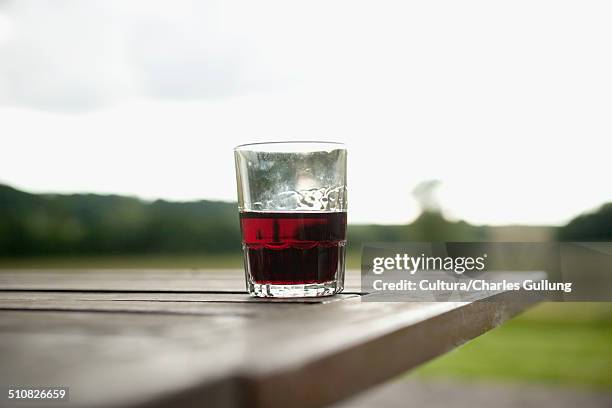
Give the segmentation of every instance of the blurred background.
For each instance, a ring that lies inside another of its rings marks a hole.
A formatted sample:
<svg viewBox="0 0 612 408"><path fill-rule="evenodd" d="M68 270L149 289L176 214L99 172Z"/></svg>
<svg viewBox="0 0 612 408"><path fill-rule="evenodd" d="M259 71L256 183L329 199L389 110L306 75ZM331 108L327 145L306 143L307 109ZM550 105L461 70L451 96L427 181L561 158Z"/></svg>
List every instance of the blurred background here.
<svg viewBox="0 0 612 408"><path fill-rule="evenodd" d="M361 243L372 241L612 241L612 188L609 181L612 96L612 6L606 1L432 1L206 1L0 1L0 268L240 268L241 257L232 148L241 143L281 140L332 140L347 143L349 150L349 268L358 268ZM612 390L612 306L606 303L543 305L408 375L429 381L441 378Z"/></svg>

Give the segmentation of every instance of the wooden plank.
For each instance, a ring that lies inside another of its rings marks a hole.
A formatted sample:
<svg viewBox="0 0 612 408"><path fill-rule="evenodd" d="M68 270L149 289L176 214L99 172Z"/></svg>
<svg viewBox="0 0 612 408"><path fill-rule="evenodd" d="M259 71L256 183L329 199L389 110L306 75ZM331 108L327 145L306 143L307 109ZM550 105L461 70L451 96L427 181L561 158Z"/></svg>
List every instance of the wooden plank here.
<svg viewBox="0 0 612 408"><path fill-rule="evenodd" d="M0 290L50 290L99 291L133 291L137 292L150 291L177 292L245 292L245 279L243 270L157 270L153 269L139 270L130 269L88 270L4 270L0 269ZM360 293L360 276L359 271L352 270L346 272L345 293Z"/></svg>
<svg viewBox="0 0 612 408"><path fill-rule="evenodd" d="M128 292L113 293L109 292L76 292L24 291L0 291L0 302L23 301L34 303L44 301L64 302L69 301L115 301L132 302L136 301L155 302L182 302L205 303L259 303L268 305L281 303L286 304L305 304L328 303L358 296L354 294L340 294L335 296L314 298L284 298L271 299L252 297L245 293L214 292L190 293Z"/></svg>
<svg viewBox="0 0 612 408"><path fill-rule="evenodd" d="M523 309L529 301L526 297L519 303L504 294L497 297L499 302L393 304L369 303L361 302L357 314L347 319L347 313L338 313L336 320L343 318L349 321L339 326L336 330L322 330L317 338L304 339L300 338L289 345L259 352L256 361L250 361L248 378L251 392L249 398L257 401L257 406L282 406L284 400L299 401L296 406L306 407L326 405L388 379L456 347L496 326ZM266 362L279 352L293 357L284 362L283 368L274 367ZM347 307L350 301L337 303L339 307ZM315 322L305 325L316 331Z"/></svg>
<svg viewBox="0 0 612 408"><path fill-rule="evenodd" d="M62 292L0 291L0 310L78 311L151 313L203 315L239 315L247 317L266 313L271 308L288 307L293 305L324 304L343 300L361 295L342 294L330 297L295 299L267 299L250 297L246 294L222 293L157 293L153 292L135 293Z"/></svg>
<svg viewBox="0 0 612 408"><path fill-rule="evenodd" d="M395 303L362 302L360 296L348 296L339 301L312 304L235 301L233 294L165 293L5 292L0 303L12 309L29 308L33 310L0 310L0 384L54 384L71 386L71 401L78 406L196 406L205 402L217 406L303 407L318 407L337 401L389 378L453 348L501 323L539 299L534 293L501 293L495 296L495 302ZM64 311L57 312L58 305L64 305Z"/></svg>
<svg viewBox="0 0 612 408"><path fill-rule="evenodd" d="M177 392L194 381L206 381L200 389L212 388L207 396L213 401L231 398L232 393L226 394L232 367L225 359L224 338L247 321L241 316L220 315L214 316L190 316L138 314L79 313L4 311L0 313L0 354L3 363L0 369L0 384L13 385L65 385L70 387L71 402L76 406L131 406ZM198 379L191 376L198 373L204 375ZM216 384L217 378L223 379L221 384ZM220 355L213 351L220 350Z"/></svg>

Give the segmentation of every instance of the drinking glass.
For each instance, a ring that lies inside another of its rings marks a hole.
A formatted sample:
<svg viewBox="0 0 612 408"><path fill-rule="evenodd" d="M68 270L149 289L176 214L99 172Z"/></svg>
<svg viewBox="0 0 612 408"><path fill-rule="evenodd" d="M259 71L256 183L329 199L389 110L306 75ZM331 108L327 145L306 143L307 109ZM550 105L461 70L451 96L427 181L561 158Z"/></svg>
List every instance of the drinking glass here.
<svg viewBox="0 0 612 408"><path fill-rule="evenodd" d="M346 167L347 150L343 144L332 142L275 142L240 145L234 149L238 191L238 198L247 290L252 296L265 297L311 297L332 295L342 291L344 282L347 210Z"/></svg>

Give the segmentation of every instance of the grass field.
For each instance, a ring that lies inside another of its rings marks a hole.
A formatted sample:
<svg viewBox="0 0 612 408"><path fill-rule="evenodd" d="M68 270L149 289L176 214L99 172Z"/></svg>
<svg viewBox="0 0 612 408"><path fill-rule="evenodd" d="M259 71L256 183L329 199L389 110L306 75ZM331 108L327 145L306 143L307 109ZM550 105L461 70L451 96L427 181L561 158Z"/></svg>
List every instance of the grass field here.
<svg viewBox="0 0 612 408"><path fill-rule="evenodd" d="M538 306L496 329L406 375L424 378L441 377L475 380L525 382L612 390L612 303L551 303ZM242 260L238 253L234 256L221 255L175 256L125 256L0 259L0 269L41 268L242 268ZM351 253L347 258L348 268L359 269L360 262L358 253Z"/></svg>
<svg viewBox="0 0 612 408"><path fill-rule="evenodd" d="M425 377L447 377L474 380L496 380L547 384L612 390L612 303L549 303L540 305L482 336L410 373L410 376Z"/></svg>

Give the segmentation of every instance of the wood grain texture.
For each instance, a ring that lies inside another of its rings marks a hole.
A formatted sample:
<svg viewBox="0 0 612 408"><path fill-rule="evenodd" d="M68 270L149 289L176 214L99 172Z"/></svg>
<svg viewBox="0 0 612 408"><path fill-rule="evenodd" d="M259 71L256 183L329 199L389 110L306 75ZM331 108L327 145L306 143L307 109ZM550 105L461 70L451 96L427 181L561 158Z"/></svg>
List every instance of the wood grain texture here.
<svg viewBox="0 0 612 408"><path fill-rule="evenodd" d="M98 271L89 276L86 271L65 273L51 272L38 284L35 278L48 272L2 273L0 297L0 385L68 385L74 406L101 407L223 406L234 407L319 407L340 400L388 379L447 351L492 328L539 300L535 293L499 293L492 302L394 303L362 302L363 295L344 295L308 303L253 300L235 290L243 275L237 271L215 272L210 275L218 286L211 292L186 290L195 279L203 287L213 287L202 273L183 272L177 284L171 278L175 272L132 271L125 277ZM122 288L122 292L101 291L105 278ZM162 293L154 290L163 282L167 287Z"/></svg>
<svg viewBox="0 0 612 408"><path fill-rule="evenodd" d="M137 291L186 292L237 292L242 293L246 292L244 272L237 270L161 270L157 269L139 270L130 269L88 270L22 270L16 271L0 269L0 290L15 290L112 291L116 292L127 291ZM345 292L360 292L360 278L359 271L347 271L345 283Z"/></svg>

